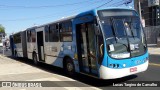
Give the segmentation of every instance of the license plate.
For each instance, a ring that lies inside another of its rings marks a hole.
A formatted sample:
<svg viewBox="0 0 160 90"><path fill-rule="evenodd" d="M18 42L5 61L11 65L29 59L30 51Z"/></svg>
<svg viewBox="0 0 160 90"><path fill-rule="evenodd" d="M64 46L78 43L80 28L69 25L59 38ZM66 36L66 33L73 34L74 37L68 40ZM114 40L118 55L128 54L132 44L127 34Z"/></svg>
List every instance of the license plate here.
<svg viewBox="0 0 160 90"><path fill-rule="evenodd" d="M132 67L134 68L130 68L130 72L136 72L137 71L137 67Z"/></svg>

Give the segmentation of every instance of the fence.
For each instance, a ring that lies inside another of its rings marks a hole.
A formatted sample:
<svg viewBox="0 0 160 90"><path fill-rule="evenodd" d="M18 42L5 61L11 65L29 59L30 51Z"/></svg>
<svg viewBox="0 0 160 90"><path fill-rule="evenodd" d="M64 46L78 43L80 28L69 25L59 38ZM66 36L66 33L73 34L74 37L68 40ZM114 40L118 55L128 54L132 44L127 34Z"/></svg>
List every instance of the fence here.
<svg viewBox="0 0 160 90"><path fill-rule="evenodd" d="M147 43L148 44L157 44L158 42L158 37L160 37L160 26L152 26L150 27L145 27L144 30L146 35Z"/></svg>

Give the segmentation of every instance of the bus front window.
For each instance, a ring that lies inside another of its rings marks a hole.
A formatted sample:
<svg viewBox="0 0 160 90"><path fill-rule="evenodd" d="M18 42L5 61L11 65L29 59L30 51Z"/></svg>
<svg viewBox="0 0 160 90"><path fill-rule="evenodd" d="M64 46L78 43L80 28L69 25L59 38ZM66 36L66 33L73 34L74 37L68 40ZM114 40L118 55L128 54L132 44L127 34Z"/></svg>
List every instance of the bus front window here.
<svg viewBox="0 0 160 90"><path fill-rule="evenodd" d="M146 46L146 41L142 26L138 17L131 17L133 18L128 18L124 19L124 24L128 37L128 38L130 45L130 49L132 57L141 55L145 53L147 45Z"/></svg>
<svg viewBox="0 0 160 90"><path fill-rule="evenodd" d="M107 51L110 57L117 59L121 59L134 57L142 55L146 52L146 42L142 26L141 25L139 17L137 16L129 15L131 16L125 16L121 15L123 16L112 16L100 17L100 20L102 28L105 38L107 46Z"/></svg>
<svg viewBox="0 0 160 90"><path fill-rule="evenodd" d="M103 32L104 32L107 44L107 49L110 56L114 58L128 58L130 57L130 53L128 47L129 49L129 45L128 45L126 33L124 29L123 21L119 19L115 20L114 21L113 19L114 23L111 22L113 21L109 18L103 21L102 22Z"/></svg>

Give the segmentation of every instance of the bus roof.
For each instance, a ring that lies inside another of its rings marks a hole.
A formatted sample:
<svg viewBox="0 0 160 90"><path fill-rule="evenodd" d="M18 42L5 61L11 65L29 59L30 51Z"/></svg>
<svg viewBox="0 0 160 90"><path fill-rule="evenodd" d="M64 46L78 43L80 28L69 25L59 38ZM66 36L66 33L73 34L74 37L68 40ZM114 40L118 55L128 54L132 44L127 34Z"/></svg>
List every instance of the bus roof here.
<svg viewBox="0 0 160 90"><path fill-rule="evenodd" d="M109 7L105 8L100 8L94 9L98 11L99 10L111 10L118 9L131 10L135 10L132 8L120 7Z"/></svg>
<svg viewBox="0 0 160 90"><path fill-rule="evenodd" d="M18 34L22 32L23 31L19 31L12 34L13 35Z"/></svg>
<svg viewBox="0 0 160 90"><path fill-rule="evenodd" d="M31 29L43 27L48 25L60 22L72 19L78 17L88 14L92 14L97 12L99 10L110 10L119 9L128 10L135 10L130 8L130 9L129 8L117 7L109 7L107 8L101 8L93 9L83 12L80 13L75 15L65 17L54 21L49 23L37 26L35 26L25 29L27 30L31 30Z"/></svg>

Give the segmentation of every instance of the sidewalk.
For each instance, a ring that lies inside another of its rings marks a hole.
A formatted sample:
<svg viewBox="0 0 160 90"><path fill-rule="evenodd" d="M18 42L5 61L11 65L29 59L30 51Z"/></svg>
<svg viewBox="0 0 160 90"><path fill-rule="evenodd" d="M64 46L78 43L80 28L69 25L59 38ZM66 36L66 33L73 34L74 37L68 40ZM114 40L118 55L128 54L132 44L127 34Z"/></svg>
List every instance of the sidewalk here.
<svg viewBox="0 0 160 90"><path fill-rule="evenodd" d="M4 86L0 87L0 90L2 89L3 90L57 90L55 89L60 90L101 90L101 89L84 83L76 80L69 77L66 77L65 74L62 73L62 76L61 73L63 71L57 71L53 69L47 69L51 67L46 67L46 66L42 68L42 66L34 66L34 65L23 62L20 61L22 60L15 60L7 57L0 54L0 79L1 83L4 81L10 82L19 81L23 83L26 83L30 81L34 83L37 81L43 85L41 86L47 86L45 87L40 87L32 88L28 86L29 87L19 84L11 84L16 86L14 87L6 87ZM55 82L57 81L61 82L59 83ZM78 84L81 87L77 87ZM45 82L45 81L49 81L49 82ZM50 83L50 81L52 81L51 84ZM42 81L44 82L39 82ZM50 87L47 87L48 86Z"/></svg>
<svg viewBox="0 0 160 90"><path fill-rule="evenodd" d="M148 47L149 54L151 54L160 55L160 47Z"/></svg>

